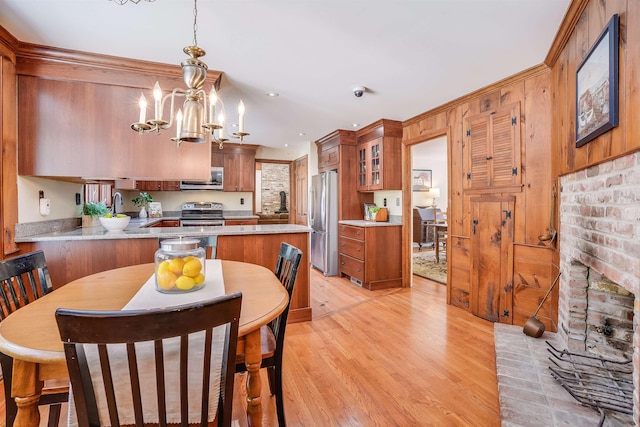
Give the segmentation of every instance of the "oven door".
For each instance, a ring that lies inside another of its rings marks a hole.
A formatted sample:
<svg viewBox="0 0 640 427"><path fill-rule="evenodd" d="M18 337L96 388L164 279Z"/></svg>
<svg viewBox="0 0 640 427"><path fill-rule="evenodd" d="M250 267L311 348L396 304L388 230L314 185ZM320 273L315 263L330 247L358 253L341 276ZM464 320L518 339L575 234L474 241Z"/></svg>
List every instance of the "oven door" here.
<svg viewBox="0 0 640 427"><path fill-rule="evenodd" d="M224 220L214 219L209 220L205 219L180 219L180 227L205 227L220 226L224 226Z"/></svg>

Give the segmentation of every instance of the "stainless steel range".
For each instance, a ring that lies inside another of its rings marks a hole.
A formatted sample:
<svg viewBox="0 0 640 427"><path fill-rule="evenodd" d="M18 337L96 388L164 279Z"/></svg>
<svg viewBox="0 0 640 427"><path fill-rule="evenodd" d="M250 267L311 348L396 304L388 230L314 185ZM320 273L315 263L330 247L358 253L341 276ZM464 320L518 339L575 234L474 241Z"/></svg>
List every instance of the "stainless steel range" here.
<svg viewBox="0 0 640 427"><path fill-rule="evenodd" d="M209 226L223 226L224 224L222 203L214 202L184 202L181 207L180 226L198 226L202 227Z"/></svg>

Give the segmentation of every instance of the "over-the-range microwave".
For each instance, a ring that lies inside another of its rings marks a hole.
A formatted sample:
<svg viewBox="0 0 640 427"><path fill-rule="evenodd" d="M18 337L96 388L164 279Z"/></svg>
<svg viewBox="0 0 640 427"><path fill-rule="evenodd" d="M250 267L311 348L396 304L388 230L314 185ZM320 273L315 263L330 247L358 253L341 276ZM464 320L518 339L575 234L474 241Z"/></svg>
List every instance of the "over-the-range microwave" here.
<svg viewBox="0 0 640 427"><path fill-rule="evenodd" d="M211 175L209 180L205 181L180 181L180 190L223 190L223 167L211 167Z"/></svg>

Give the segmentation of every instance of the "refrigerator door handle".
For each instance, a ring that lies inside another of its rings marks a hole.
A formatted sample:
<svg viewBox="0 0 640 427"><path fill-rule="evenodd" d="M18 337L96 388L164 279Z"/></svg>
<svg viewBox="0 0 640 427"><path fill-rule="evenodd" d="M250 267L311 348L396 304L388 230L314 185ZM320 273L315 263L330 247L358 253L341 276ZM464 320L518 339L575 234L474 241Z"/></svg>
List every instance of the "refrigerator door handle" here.
<svg viewBox="0 0 640 427"><path fill-rule="evenodd" d="M315 221L314 213L314 209L310 210L312 211L311 214L309 218L310 224L310 226L313 226ZM314 201L315 201L315 192L313 187L312 187L310 192L311 200Z"/></svg>

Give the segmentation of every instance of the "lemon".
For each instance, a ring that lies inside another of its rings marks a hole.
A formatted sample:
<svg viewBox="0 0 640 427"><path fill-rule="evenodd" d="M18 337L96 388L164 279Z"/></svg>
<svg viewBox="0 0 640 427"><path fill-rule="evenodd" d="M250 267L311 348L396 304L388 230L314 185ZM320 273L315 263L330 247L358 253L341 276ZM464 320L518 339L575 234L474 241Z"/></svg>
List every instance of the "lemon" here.
<svg viewBox="0 0 640 427"><path fill-rule="evenodd" d="M189 255L191 256L184 257L183 260L185 264L190 261L194 259L198 259L196 257Z"/></svg>
<svg viewBox="0 0 640 427"><path fill-rule="evenodd" d="M203 274L199 274L194 278L194 282L196 286L202 285L204 282L205 278Z"/></svg>
<svg viewBox="0 0 640 427"><path fill-rule="evenodd" d="M166 261L162 261L158 266L157 271L158 274L162 274L170 271L170 263L168 260L164 260Z"/></svg>
<svg viewBox="0 0 640 427"><path fill-rule="evenodd" d="M116 217L119 218L124 218L128 217L128 215L122 214L117 214Z"/></svg>
<svg viewBox="0 0 640 427"><path fill-rule="evenodd" d="M179 258L172 258L170 262L170 270L176 274L177 275L181 275L183 269L184 263L183 259Z"/></svg>
<svg viewBox="0 0 640 427"><path fill-rule="evenodd" d="M193 278L186 276L182 276L178 277L175 283L176 287L181 290L188 290L192 289L195 285L195 282Z"/></svg>
<svg viewBox="0 0 640 427"><path fill-rule="evenodd" d="M173 289L176 285L177 280L176 275L170 271L166 271L162 273L158 273L156 277L158 286L162 289L167 290Z"/></svg>
<svg viewBox="0 0 640 427"><path fill-rule="evenodd" d="M107 218L111 218L113 217L112 213L107 213L109 214L105 214L104 217Z"/></svg>
<svg viewBox="0 0 640 427"><path fill-rule="evenodd" d="M192 257L193 258L186 262L185 263L182 270L182 274L193 278L199 275L202 269L202 265L199 259Z"/></svg>

